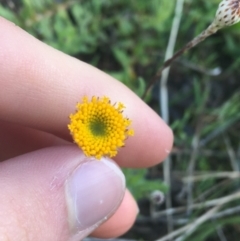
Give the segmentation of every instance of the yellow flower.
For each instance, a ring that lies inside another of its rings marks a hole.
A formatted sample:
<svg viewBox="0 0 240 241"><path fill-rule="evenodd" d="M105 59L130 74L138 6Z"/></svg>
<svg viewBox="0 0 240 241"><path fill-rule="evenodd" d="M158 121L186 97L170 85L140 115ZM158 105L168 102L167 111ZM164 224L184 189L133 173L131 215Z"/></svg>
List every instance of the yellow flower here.
<svg viewBox="0 0 240 241"><path fill-rule="evenodd" d="M77 109L76 113L70 115L70 123L68 127L73 138L75 143L81 148L86 156L90 157L94 157L99 159L103 156L107 156L112 157L116 156L119 148L124 146L124 142L128 136L134 136L134 130L128 128L131 123L131 121L123 116L122 112L125 107L122 103L111 105L110 101L108 97L98 98L94 96L90 102L87 97L83 97L82 103L78 103L76 107Z"/></svg>

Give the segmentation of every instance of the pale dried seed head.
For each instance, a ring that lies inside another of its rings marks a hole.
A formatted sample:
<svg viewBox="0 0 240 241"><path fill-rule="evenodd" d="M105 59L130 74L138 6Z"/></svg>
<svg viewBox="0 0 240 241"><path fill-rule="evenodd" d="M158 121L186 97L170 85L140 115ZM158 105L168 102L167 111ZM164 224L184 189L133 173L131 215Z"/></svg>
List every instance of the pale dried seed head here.
<svg viewBox="0 0 240 241"><path fill-rule="evenodd" d="M240 21L240 0L223 0L219 5L214 21L215 26L219 29L226 26L230 26Z"/></svg>

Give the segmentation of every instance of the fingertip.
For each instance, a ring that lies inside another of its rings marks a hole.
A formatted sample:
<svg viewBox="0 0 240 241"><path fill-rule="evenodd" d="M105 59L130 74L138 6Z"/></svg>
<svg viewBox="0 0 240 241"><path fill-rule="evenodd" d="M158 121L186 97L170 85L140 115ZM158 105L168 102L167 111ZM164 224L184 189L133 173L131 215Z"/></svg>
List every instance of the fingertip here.
<svg viewBox="0 0 240 241"><path fill-rule="evenodd" d="M139 210L136 202L131 194L128 190L126 190L125 195L121 204L117 210L114 214L109 220L104 223L91 234L91 236L102 238L110 238L117 237L124 234L125 233L131 228L135 221Z"/></svg>
<svg viewBox="0 0 240 241"><path fill-rule="evenodd" d="M173 133L170 127L147 105L143 113L135 113L133 124L133 128L135 132L134 136L126 141L126 146L120 150L118 155L116 159L120 166L125 167L129 167L133 168L140 167L149 167L158 164L164 160L170 153L173 145Z"/></svg>

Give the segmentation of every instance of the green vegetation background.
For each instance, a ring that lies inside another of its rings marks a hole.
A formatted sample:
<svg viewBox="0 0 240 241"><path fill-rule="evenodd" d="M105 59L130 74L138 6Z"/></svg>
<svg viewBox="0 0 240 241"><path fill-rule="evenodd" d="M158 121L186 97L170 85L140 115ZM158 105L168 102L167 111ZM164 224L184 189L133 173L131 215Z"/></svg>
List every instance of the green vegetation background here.
<svg viewBox="0 0 240 241"><path fill-rule="evenodd" d="M0 6L0 15L12 21L42 41L66 53L89 63L110 74L129 87L141 97L147 84L163 61L174 15L175 1L163 0L141 0L137 1L129 0L94 0L82 1L60 0L32 0L12 1L4 0ZM240 168L239 120L240 116L240 57L240 23L219 32L192 50L188 52L172 65L169 81L169 101L170 123L175 135L175 142L173 152L171 156L173 160L172 175L183 181L193 152L193 143L194 137L198 136L199 142L195 169L196 173L234 171L233 162ZM183 15L176 44L176 50L180 48L209 25L213 19L220 0L207 0L185 0ZM137 199L147 197L151 191L159 189L165 192L169 189L160 179L155 179L153 174L157 173L158 178L162 176L162 166L147 170L125 170L128 186ZM198 182L194 189L194 197L197 197L219 183L222 180L212 178ZM207 199L222 197L238 190L239 186L238 181L232 180L222 189L212 193ZM233 234L238 232L234 228L239 219L228 219L220 220L218 224L226 229L231 240L235 240ZM159 113L159 93L156 85L148 99L148 104ZM190 240L207 240L207 237L216 237L214 225L203 226L205 235L204 239L190 237ZM232 150L235 156L229 156L229 150ZM215 70L221 70L220 74Z"/></svg>

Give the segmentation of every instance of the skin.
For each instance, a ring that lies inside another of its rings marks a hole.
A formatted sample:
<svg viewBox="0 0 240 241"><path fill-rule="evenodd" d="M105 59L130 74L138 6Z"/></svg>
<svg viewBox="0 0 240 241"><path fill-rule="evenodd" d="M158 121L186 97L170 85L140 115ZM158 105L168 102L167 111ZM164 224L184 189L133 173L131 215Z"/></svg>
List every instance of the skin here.
<svg viewBox="0 0 240 241"><path fill-rule="evenodd" d="M21 205L24 200L22 196L12 188L11 184L18 175L18 170L26 171L26 175L31 175L31 169L24 170L21 166L21 161L26 161L33 151L47 147L73 145L71 137L67 128L69 114L74 112L76 103L80 101L84 95L90 96L108 96L112 102L123 102L126 107L124 114L132 120L132 126L135 131L135 136L128 139L125 146L114 159L120 167L139 168L153 166L164 160L172 148L173 138L172 132L160 118L139 98L123 84L97 69L85 63L64 54L42 43L12 23L0 17L0 109L0 170L4 167L13 173L10 177L0 171L0 183L5 183L4 190L6 194L4 200L0 198L1 209L7 211L0 214L0 234L4 234L5 240L12 240L8 237L19 237L21 223L13 220L20 220L22 216L26 217L30 213L37 213L40 207L32 205L23 213ZM127 231L134 223L137 213L137 205L130 193L126 191L123 201L113 216L98 228L92 235L107 238L118 236ZM53 232L54 228L46 226L40 230L34 227L42 227L45 219L36 220L33 225L25 227L27 233L32 233L36 237L44 238L44 234ZM51 225L68 229L61 217ZM38 172L39 179L45 175L43 166L44 160ZM15 208L10 201L12 197L17 199L19 208ZM8 218L10 226L3 226ZM34 198L29 195L29 200L34 203ZM42 186L35 186L39 190Z"/></svg>

